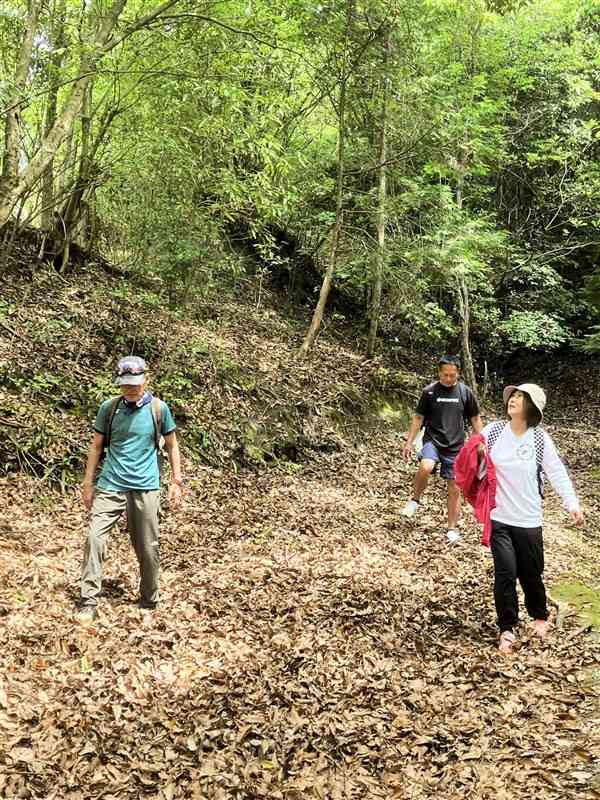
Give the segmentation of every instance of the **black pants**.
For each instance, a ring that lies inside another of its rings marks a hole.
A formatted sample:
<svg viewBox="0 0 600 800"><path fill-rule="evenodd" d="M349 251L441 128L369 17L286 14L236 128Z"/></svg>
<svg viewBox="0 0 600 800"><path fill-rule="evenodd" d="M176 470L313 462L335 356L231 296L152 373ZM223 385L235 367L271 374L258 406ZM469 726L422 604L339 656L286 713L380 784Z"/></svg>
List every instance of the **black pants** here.
<svg viewBox="0 0 600 800"><path fill-rule="evenodd" d="M517 577L523 589L527 611L533 619L547 620L548 616L545 587L542 578L544 567L544 553L541 527L531 528L523 528L492 521L491 548L493 556L495 573L494 584L494 596L500 632L509 631L518 624L518 601L516 587Z"/></svg>

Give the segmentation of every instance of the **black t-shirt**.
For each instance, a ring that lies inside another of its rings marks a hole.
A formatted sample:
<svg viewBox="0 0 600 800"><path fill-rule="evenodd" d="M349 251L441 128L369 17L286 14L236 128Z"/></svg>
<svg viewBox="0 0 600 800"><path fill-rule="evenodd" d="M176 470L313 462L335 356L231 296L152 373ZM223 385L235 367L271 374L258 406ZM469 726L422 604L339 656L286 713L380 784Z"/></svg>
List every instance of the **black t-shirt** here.
<svg viewBox="0 0 600 800"><path fill-rule="evenodd" d="M430 441L439 449L450 455L456 454L461 448L464 443L465 435L465 422L480 414L478 405L472 391L464 384L460 382L451 387L446 387L438 381L427 386L422 393L416 409L417 414L424 417L425 432L424 437L424 442Z"/></svg>

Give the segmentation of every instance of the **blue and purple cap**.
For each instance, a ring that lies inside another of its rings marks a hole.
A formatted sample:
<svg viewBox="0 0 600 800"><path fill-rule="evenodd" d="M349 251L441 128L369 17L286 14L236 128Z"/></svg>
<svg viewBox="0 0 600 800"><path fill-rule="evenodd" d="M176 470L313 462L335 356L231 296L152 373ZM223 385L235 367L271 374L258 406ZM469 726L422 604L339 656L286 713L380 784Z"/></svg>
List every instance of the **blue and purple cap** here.
<svg viewBox="0 0 600 800"><path fill-rule="evenodd" d="M144 382L145 376L146 366L145 362L142 358L134 356L129 356L119 360L116 371L115 385L140 385Z"/></svg>

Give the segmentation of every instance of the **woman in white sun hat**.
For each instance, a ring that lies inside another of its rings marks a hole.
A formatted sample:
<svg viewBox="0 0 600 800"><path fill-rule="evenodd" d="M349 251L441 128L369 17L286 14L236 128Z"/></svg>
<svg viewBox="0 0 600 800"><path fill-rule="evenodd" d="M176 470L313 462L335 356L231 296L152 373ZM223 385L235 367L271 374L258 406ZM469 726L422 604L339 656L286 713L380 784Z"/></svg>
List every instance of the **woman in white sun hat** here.
<svg viewBox="0 0 600 800"><path fill-rule="evenodd" d="M547 397L539 385L526 383L518 386L507 386L503 393L504 408L508 419L489 423L482 431L488 452L496 471L496 505L491 514L492 525L491 546L494 563L494 595L500 633L499 649L502 654L511 654L515 640L513 629L518 623L518 604L516 584L518 578L524 593L526 609L533 619L534 632L543 638L548 634L548 612L543 578L544 558L542 531L543 480L545 475L577 526L583 524L583 517L573 485L548 433L540 427Z"/></svg>

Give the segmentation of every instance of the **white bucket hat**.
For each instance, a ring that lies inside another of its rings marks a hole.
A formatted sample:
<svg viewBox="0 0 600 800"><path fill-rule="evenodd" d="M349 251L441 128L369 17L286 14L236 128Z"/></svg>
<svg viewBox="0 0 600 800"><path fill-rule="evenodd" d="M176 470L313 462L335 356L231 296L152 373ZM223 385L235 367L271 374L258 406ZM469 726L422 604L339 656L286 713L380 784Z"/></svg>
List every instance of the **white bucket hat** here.
<svg viewBox="0 0 600 800"><path fill-rule="evenodd" d="M506 406L510 397L514 391L520 391L526 393L540 413L541 418L543 418L543 412L547 401L545 392L540 386L530 383L525 383L518 386L511 385L504 388L503 393L503 401L505 406Z"/></svg>

